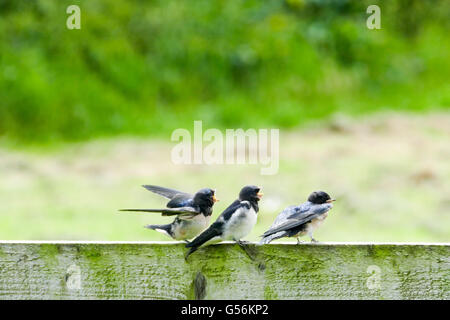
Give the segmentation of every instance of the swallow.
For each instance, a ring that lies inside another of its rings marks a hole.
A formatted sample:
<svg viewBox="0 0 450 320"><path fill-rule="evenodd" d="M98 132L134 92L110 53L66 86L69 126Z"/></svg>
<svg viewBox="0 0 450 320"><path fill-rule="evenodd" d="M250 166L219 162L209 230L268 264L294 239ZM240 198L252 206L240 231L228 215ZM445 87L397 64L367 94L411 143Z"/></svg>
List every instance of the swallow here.
<svg viewBox="0 0 450 320"><path fill-rule="evenodd" d="M196 236L206 228L209 224L211 214L214 203L218 201L215 195L215 190L207 188L201 189L194 195L168 188L151 185L143 185L143 187L152 192L171 200L167 203L166 208L158 209L122 209L119 211L143 212L160 213L164 216L177 216L172 223L163 225L147 225L146 228L152 229L167 235L175 240L183 240L187 242Z"/></svg>
<svg viewBox="0 0 450 320"><path fill-rule="evenodd" d="M230 206L225 209L213 224L196 238L186 245L186 247L191 249L187 252L186 258L200 247L204 243L209 241L232 240L242 245L241 239L248 235L256 223L257 219L257 214L259 210L258 201L262 198L263 194L258 186L246 186L240 190L238 199L233 202Z"/></svg>
<svg viewBox="0 0 450 320"><path fill-rule="evenodd" d="M327 218L329 210L333 207L332 203L336 199L332 199L326 192L320 191L316 191L311 193L306 202L298 206L290 206L283 210L277 217L269 230L264 233L260 242L260 244L267 244L276 239L284 237L297 237L297 243L300 243L299 237L308 234L311 239L311 242L319 242L313 238L313 233L324 221Z"/></svg>

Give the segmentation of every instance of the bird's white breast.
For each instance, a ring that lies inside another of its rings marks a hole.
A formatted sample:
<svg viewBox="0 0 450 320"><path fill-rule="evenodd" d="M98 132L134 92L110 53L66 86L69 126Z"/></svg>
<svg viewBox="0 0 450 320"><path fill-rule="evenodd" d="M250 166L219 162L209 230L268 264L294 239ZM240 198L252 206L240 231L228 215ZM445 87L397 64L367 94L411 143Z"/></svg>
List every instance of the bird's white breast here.
<svg viewBox="0 0 450 320"><path fill-rule="evenodd" d="M191 239L195 237L203 231L209 225L210 216L205 217L203 214L199 214L194 217L190 219L182 220L177 226L174 231L174 239L179 240L184 240Z"/></svg>
<svg viewBox="0 0 450 320"><path fill-rule="evenodd" d="M313 231L322 225L326 218L327 218L328 214L329 213L325 213L316 218L311 220L311 221L307 226L307 232L311 232Z"/></svg>
<svg viewBox="0 0 450 320"><path fill-rule="evenodd" d="M235 212L227 223L222 237L225 240L239 240L245 237L250 233L257 221L257 214L251 205L250 209L243 207L239 209Z"/></svg>

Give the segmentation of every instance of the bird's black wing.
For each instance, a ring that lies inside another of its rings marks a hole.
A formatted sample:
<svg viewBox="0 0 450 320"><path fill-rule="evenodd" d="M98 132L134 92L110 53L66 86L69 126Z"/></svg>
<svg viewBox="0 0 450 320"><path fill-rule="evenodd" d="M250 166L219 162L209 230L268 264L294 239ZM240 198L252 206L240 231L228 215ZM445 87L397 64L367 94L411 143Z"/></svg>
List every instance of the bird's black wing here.
<svg viewBox="0 0 450 320"><path fill-rule="evenodd" d="M143 185L144 188L152 192L160 195L166 198L171 199L178 195L178 196L182 196L185 198L193 198L193 195L191 194L180 191L174 189L153 185Z"/></svg>
<svg viewBox="0 0 450 320"><path fill-rule="evenodd" d="M239 200L235 200L234 202L225 209L213 224L207 229L185 246L190 249L186 256L186 258L192 253L198 249L201 245L210 240L222 234L224 225L231 217L233 213L241 207L247 204L248 202L243 203Z"/></svg>
<svg viewBox="0 0 450 320"><path fill-rule="evenodd" d="M193 240L186 245L186 247L190 249L189 250L185 256L185 260L191 254L197 250L201 245L214 238L221 235L222 234L222 230L223 222L221 221L215 221L212 225Z"/></svg>
<svg viewBox="0 0 450 320"><path fill-rule="evenodd" d="M171 216L176 215L182 219L189 219L201 213L195 209L191 207L182 207L178 208L174 208L152 209L122 209L118 211L136 212L140 212L161 213L163 217L164 216Z"/></svg>
<svg viewBox="0 0 450 320"><path fill-rule="evenodd" d="M193 206L193 200L191 195L185 194L179 194L177 195L176 195L168 202L166 206L169 208L178 208L182 207Z"/></svg>
<svg viewBox="0 0 450 320"><path fill-rule="evenodd" d="M226 221L230 219L234 212L244 205L240 200L236 200L226 208L221 214L217 220L217 221L221 220Z"/></svg>
<svg viewBox="0 0 450 320"><path fill-rule="evenodd" d="M266 237L275 233L282 231L286 231L301 225L310 221L326 212L331 208L327 205L325 206L311 206L308 210L304 211L300 211L298 214L294 214L290 216L287 220L274 228L270 229L263 234L263 237Z"/></svg>
<svg viewBox="0 0 450 320"><path fill-rule="evenodd" d="M187 245L185 246L191 248L200 246L204 243L216 236L221 235L222 231L222 227L225 221L229 220L231 216L237 209L241 207L241 203L239 200L235 200L232 204L225 209L213 224L207 229Z"/></svg>
<svg viewBox="0 0 450 320"><path fill-rule="evenodd" d="M185 246L192 248L196 248L200 246L211 239L221 234L221 225L223 224L217 221L212 224L212 225L193 240Z"/></svg>

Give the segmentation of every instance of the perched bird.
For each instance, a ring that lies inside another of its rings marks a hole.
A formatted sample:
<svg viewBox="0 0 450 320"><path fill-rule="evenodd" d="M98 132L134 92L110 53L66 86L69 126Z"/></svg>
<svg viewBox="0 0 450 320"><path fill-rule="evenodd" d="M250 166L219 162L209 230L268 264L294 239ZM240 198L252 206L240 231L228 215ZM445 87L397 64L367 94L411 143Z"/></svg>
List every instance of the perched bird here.
<svg viewBox="0 0 450 320"><path fill-rule="evenodd" d="M266 244L276 239L284 237L297 237L297 243L300 243L299 237L308 234L312 242L317 242L313 237L314 230L320 226L328 215L328 211L333 207L332 203L336 199L332 199L326 192L320 191L315 191L308 197L308 201L298 206L292 206L288 207L278 215L270 229L263 234L260 244Z"/></svg>
<svg viewBox="0 0 450 320"><path fill-rule="evenodd" d="M175 219L172 223L163 225L147 225L146 228L152 229L165 234L176 240L187 240L195 237L208 226L214 203L219 200L216 198L214 189L205 188L200 190L194 195L168 188L151 185L143 185L143 187L150 191L160 195L166 198L170 199L165 208L159 209L121 209L121 211L162 213L162 216L172 216L176 215Z"/></svg>
<svg viewBox="0 0 450 320"><path fill-rule="evenodd" d="M206 230L185 246L190 249L186 256L186 258L203 244L208 241L232 240L242 244L241 239L248 235L256 223L257 219L257 214L259 210L258 202L263 195L260 191L260 188L256 186L246 186L239 192L239 198L232 203L229 207L225 209L215 222Z"/></svg>

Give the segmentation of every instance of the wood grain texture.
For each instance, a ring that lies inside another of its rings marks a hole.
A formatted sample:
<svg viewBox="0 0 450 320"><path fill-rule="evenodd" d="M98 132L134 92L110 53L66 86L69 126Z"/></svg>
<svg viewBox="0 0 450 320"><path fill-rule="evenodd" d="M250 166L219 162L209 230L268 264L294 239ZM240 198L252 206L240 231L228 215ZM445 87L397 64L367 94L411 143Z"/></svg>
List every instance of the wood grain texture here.
<svg viewBox="0 0 450 320"><path fill-rule="evenodd" d="M2 241L0 245L0 299L450 299L450 246L446 244L275 244L260 246L251 243L244 248L234 244L228 243L201 248L185 261L184 256L186 250L183 243L173 242L166 243L70 242L22 242Z"/></svg>

